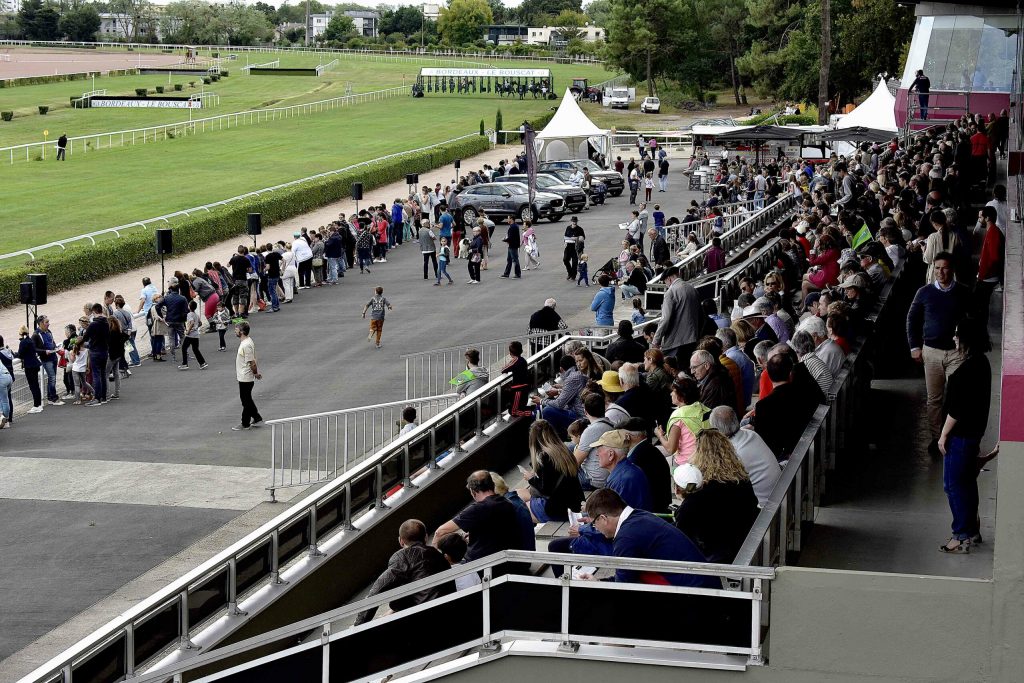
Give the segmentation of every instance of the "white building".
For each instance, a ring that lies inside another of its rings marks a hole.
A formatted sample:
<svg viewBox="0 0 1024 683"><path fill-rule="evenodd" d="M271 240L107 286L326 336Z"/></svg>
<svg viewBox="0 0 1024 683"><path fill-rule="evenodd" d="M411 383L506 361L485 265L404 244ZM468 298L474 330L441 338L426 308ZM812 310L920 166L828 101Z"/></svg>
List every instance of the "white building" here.
<svg viewBox="0 0 1024 683"><path fill-rule="evenodd" d="M0 0L0 14L11 14L16 13L20 10L21 0Z"/></svg>
<svg viewBox="0 0 1024 683"><path fill-rule="evenodd" d="M544 26L546 27L530 27L529 30L527 43L533 45L547 45L555 47L563 47L568 41L562 37L558 27ZM600 27L585 25L579 29L581 39L586 42L595 42L606 38L606 30Z"/></svg>
<svg viewBox="0 0 1024 683"><path fill-rule="evenodd" d="M372 11L349 10L342 13L352 19L356 34L366 37L379 37L379 13ZM309 15L309 34L312 39L317 39L324 33L334 13L332 12Z"/></svg>
<svg viewBox="0 0 1024 683"><path fill-rule="evenodd" d="M122 13L99 12L101 23L96 35L100 41L123 42L132 40L135 34L133 18L129 15ZM159 40L163 38L159 17L143 18L143 23L139 29L140 36L147 34L152 30ZM0 0L1 3L8 0ZM12 0L18 2L21 0Z"/></svg>

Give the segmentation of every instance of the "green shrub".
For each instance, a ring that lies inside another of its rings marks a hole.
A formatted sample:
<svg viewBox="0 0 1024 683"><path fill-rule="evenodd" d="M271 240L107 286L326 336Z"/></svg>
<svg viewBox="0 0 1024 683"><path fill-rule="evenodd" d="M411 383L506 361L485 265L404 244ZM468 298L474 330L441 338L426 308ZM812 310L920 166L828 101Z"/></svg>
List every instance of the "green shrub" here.
<svg viewBox="0 0 1024 683"><path fill-rule="evenodd" d="M42 105L38 106L39 115L45 115L48 113L49 107L44 105Z"/></svg>
<svg viewBox="0 0 1024 683"><path fill-rule="evenodd" d="M501 109L499 108L496 113L495 122L495 130L500 132L503 128L503 119ZM504 134L499 132L497 135L497 144L504 144Z"/></svg>
<svg viewBox="0 0 1024 683"><path fill-rule="evenodd" d="M196 83L196 81L189 81L189 86L190 88L194 88Z"/></svg>
<svg viewBox="0 0 1024 683"><path fill-rule="evenodd" d="M479 135L482 135L481 136L485 135L485 124L483 119L481 119L479 125Z"/></svg>
<svg viewBox="0 0 1024 683"><path fill-rule="evenodd" d="M228 77L229 75L229 70L221 70L219 73L220 76L224 77Z"/></svg>
<svg viewBox="0 0 1024 683"><path fill-rule="evenodd" d="M149 94L147 88L136 88L135 90L136 96L141 97L145 97Z"/></svg>
<svg viewBox="0 0 1024 683"><path fill-rule="evenodd" d="M718 100L718 94L713 92L709 92L705 95L707 104L716 105Z"/></svg>
<svg viewBox="0 0 1024 683"><path fill-rule="evenodd" d="M156 92L159 94L163 94L165 89L166 88L162 85L158 85L160 86L156 86Z"/></svg>
<svg viewBox="0 0 1024 683"><path fill-rule="evenodd" d="M179 83L175 83L174 86L174 90L177 91L182 91L183 89L183 84Z"/></svg>
<svg viewBox="0 0 1024 683"><path fill-rule="evenodd" d="M220 76L218 74L214 73L215 74L211 74L210 78L215 82L220 80Z"/></svg>
<svg viewBox="0 0 1024 683"><path fill-rule="evenodd" d="M219 56L219 52L212 52L211 55L212 58L218 58Z"/></svg>
<svg viewBox="0 0 1024 683"><path fill-rule="evenodd" d="M211 84L212 82L211 78L209 77L203 77L202 80L204 84Z"/></svg>
<svg viewBox="0 0 1024 683"><path fill-rule="evenodd" d="M456 158L464 159L490 149L487 138L475 137L415 154L408 154L377 164L239 201L171 223L176 254L194 251L238 236L246 223L246 213L262 212L265 224L273 224L349 198L352 182L363 182L365 191L404 179L406 173L422 173L448 165ZM57 292L158 261L155 253L153 232L151 228L121 238L100 242L94 246L72 248L67 251L44 256L23 266L0 269L0 307L18 304L19 286L29 272L47 272L49 292Z"/></svg>
<svg viewBox="0 0 1024 683"><path fill-rule="evenodd" d="M13 111L4 111L0 113L0 118L4 121L11 121L13 118Z"/></svg>

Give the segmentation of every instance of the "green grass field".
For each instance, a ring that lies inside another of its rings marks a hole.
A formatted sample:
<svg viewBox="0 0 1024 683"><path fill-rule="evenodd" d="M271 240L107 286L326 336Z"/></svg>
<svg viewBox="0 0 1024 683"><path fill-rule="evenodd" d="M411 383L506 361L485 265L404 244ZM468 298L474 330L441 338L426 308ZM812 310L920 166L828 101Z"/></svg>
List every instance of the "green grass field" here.
<svg viewBox="0 0 1024 683"><path fill-rule="evenodd" d="M541 100L506 100L488 95L401 97L327 112L133 146L73 155L67 162L43 161L0 163L0 178L5 198L0 204L0 253L168 213L392 153L423 146L478 130L481 118L489 128L500 106L507 128L544 113L556 102ZM310 92L323 80L298 77L243 77L239 72L238 81L263 98L289 97L294 102L322 99L323 92ZM141 110L93 110L64 111L68 117L96 114L92 122L101 130L118 130L118 125L139 126ZM404 71L415 74L409 65L353 63L348 61L340 66L358 68L367 81L375 76L387 84ZM602 68L553 65L556 85L567 83L574 76L588 76L596 81L607 77ZM247 108L228 100L222 89L222 112ZM25 91L46 85L4 90L25 98ZM81 83L59 85L80 87Z"/></svg>

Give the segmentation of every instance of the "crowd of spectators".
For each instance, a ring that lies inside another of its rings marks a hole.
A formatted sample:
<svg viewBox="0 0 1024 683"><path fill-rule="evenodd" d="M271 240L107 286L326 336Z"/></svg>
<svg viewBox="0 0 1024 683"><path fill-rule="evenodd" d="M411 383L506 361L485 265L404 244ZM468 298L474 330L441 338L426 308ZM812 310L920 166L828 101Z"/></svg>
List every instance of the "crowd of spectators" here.
<svg viewBox="0 0 1024 683"><path fill-rule="evenodd" d="M667 286L660 321L637 335L630 320L620 321L615 339L601 352L575 341L565 346L558 381L532 398L536 411L529 438L530 464L520 490L498 495L490 472L473 473L468 486L474 502L435 534L435 544L460 531L487 550L521 548L523 520L512 513L518 500L531 522L570 522L566 535L549 541L551 552L731 563L815 412L834 392L860 337L871 334L878 297L897 274L917 290L906 317L910 359L924 364L932 452L944 458L944 486L953 514L953 537L939 549L960 554L979 541L977 475L980 445L988 415L991 369L985 356L989 299L1001 280L1007 212L1005 187L998 186L986 197L990 168L962 158L978 128L970 117L915 135L908 144L862 145L854 154L822 166L779 160L773 169L785 180L780 191L765 189L765 202L787 190L798 199L798 212L780 230L780 256L760 282L745 280L729 315L701 302L695 289L671 265L661 274ZM613 580L700 586L718 584L700 576L618 571ZM640 261L625 257L624 274ZM624 243L624 253L636 247L636 239Z"/></svg>

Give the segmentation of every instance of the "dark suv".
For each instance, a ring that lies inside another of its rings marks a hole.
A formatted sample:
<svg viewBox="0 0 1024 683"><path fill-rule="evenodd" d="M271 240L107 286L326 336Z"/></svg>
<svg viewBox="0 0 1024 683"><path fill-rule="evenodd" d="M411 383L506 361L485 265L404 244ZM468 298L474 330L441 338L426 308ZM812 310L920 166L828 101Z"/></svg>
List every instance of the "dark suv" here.
<svg viewBox="0 0 1024 683"><path fill-rule="evenodd" d="M573 170L551 168L538 172L538 178L545 177L549 177L556 180L561 183L575 188L572 182ZM602 182L592 177L590 190L591 204L604 204L607 194L607 186Z"/></svg>
<svg viewBox="0 0 1024 683"><path fill-rule="evenodd" d="M565 208L573 213L578 213L586 207L587 201L586 194L582 189L552 175L544 173L538 173L536 180L536 189L540 191L557 194L563 198ZM524 174L503 176L501 181L510 182L517 182L528 186L528 176Z"/></svg>
<svg viewBox="0 0 1024 683"><path fill-rule="evenodd" d="M473 185L456 196L451 208L462 216L462 221L466 226L475 223L482 208L493 219L515 216L519 220L536 220L540 218L546 218L553 222L560 220L566 211L563 198L555 193L537 191L532 206L529 201L529 191L526 185L515 182L496 182Z"/></svg>
<svg viewBox="0 0 1024 683"><path fill-rule="evenodd" d="M605 170L592 160L578 159L576 160L569 160L542 162L537 169L542 172L550 168L571 170L587 168L590 172L591 177L605 183L609 194L616 197L621 195L626 187L621 175L613 170Z"/></svg>

